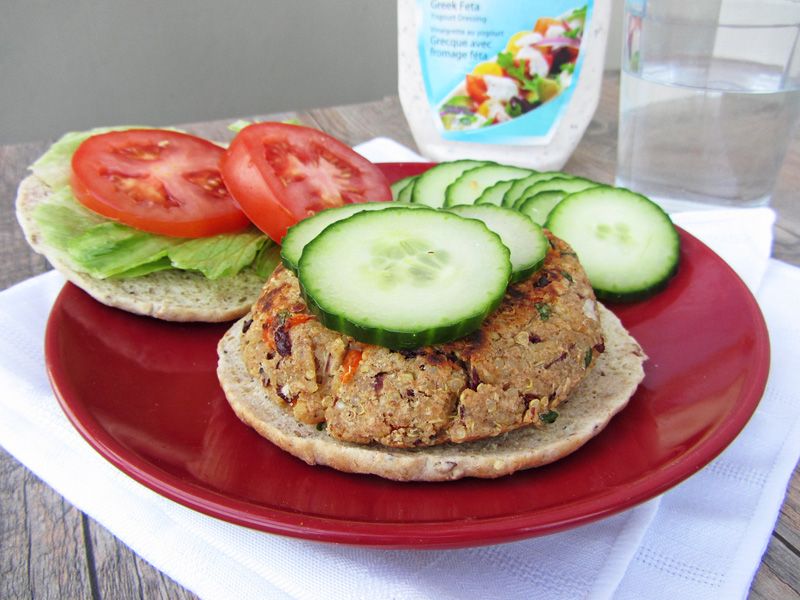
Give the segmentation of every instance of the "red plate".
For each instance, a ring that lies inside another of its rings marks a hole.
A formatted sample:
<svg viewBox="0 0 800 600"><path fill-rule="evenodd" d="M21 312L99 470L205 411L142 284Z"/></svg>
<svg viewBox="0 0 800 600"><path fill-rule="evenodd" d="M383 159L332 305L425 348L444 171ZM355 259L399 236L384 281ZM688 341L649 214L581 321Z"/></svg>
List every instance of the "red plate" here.
<svg viewBox="0 0 800 600"><path fill-rule="evenodd" d="M690 476L718 455L738 434L756 408L765 386L769 363L768 333L756 302L743 283L719 257L693 237L682 231L682 269L665 291L648 301L611 307L647 351L646 377L629 406L598 436L574 454L556 463L496 480L468 479L445 483L398 483L371 476L345 474L323 467L311 467L281 451L237 420L227 403L215 377L216 343L227 326L169 323L136 316L101 305L72 285L66 285L55 303L46 330L46 360L53 386L64 411L78 430L99 453L128 475L176 502L221 519L268 532L330 542L401 548L443 548L496 543L556 532L605 517L650 499ZM390 180L423 171L428 165L385 165Z"/></svg>

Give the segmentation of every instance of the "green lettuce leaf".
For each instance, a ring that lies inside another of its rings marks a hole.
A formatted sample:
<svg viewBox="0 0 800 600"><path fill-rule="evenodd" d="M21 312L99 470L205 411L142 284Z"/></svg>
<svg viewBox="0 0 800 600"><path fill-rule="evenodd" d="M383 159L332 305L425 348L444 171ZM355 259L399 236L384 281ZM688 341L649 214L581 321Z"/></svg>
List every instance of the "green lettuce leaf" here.
<svg viewBox="0 0 800 600"><path fill-rule="evenodd" d="M176 238L147 233L104 218L83 207L66 186L54 193L46 203L37 206L34 216L46 243L57 251L61 259L73 268L86 272L99 279L133 277L169 268L198 271L210 279L234 275L251 265L260 273L270 274L278 260L266 252L260 252L265 246L280 249L258 230L251 228L243 232L196 239Z"/></svg>
<svg viewBox="0 0 800 600"><path fill-rule="evenodd" d="M99 279L104 279L144 265L158 261L166 257L169 249L183 243L180 239L146 233L115 222L104 222L89 229L82 234L69 240L67 244L67 250L74 262L90 275Z"/></svg>
<svg viewBox="0 0 800 600"><path fill-rule="evenodd" d="M220 235L212 237L191 239L169 249L168 256L173 266L179 269L201 271L209 280L234 275L251 264L266 241L266 237L254 228L242 233Z"/></svg>
<svg viewBox="0 0 800 600"><path fill-rule="evenodd" d="M91 228L106 221L104 218L90 211L75 201L69 188L65 187L54 192L48 199L47 203L38 205L34 210L33 217L41 231L45 243L52 247L60 260L73 268L78 266L68 253L67 246L70 240L83 234Z"/></svg>
<svg viewBox="0 0 800 600"><path fill-rule="evenodd" d="M272 240L267 239L267 242L261 248L258 254L253 262L252 267L261 278L266 279L270 276L276 267L281 261L280 253L281 249L279 245L275 244Z"/></svg>
<svg viewBox="0 0 800 600"><path fill-rule="evenodd" d="M238 119L232 123L227 126L228 130L235 133L239 133L243 129L254 122L242 119Z"/></svg>
<svg viewBox="0 0 800 600"><path fill-rule="evenodd" d="M34 213L34 219L39 227L44 240L62 260L73 269L83 271L101 279L111 276L138 276L156 269L152 266L145 272L140 267L146 263L157 261L166 255L162 248L169 246L172 239L139 231L109 220L89 210L76 201L68 185L57 190L49 196L47 202L36 206ZM156 238L156 242L148 242L148 238ZM127 274L133 268L139 269ZM173 243L179 243L184 240L177 240ZM151 250L155 244L156 252Z"/></svg>
<svg viewBox="0 0 800 600"><path fill-rule="evenodd" d="M513 56L511 52L499 53L496 60L497 64L507 71L507 73L516 79L521 83L523 89L529 91L538 92L538 82L539 76L535 74L532 78L528 74L524 64L516 65Z"/></svg>
<svg viewBox="0 0 800 600"><path fill-rule="evenodd" d="M585 6L575 9L567 16L565 20L569 21L571 20L580 19L585 22L588 7L586 4Z"/></svg>
<svg viewBox="0 0 800 600"><path fill-rule="evenodd" d="M168 257L165 257L160 260L137 266L112 276L110 277L113 279L119 279L139 277L155 272L171 269L173 268L172 264Z"/></svg>

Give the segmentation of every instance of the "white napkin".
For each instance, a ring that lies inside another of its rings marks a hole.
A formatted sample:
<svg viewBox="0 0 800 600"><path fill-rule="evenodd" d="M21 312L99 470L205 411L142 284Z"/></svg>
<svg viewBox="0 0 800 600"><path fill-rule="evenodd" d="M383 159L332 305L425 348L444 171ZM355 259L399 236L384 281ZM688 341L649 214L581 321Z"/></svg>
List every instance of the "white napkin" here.
<svg viewBox="0 0 800 600"><path fill-rule="evenodd" d="M266 534L207 517L163 498L125 476L96 454L68 423L52 395L43 366L43 338L47 314L63 282L57 273L43 274L0 293L0 425L0 445L80 509L96 519L151 564L203 598L466 598L498 597L507 598L731 598L745 595L768 541L789 478L800 453L799 376L791 358L800 354L798 322L785 298L800 297L800 270L767 258L771 240L771 211L762 208L752 214L719 213L723 224L687 213L675 219L726 257L757 293L770 329L773 364L767 391L754 417L736 441L712 464L663 496L612 518L562 533L509 544L450 551L388 551L317 543ZM375 160L408 160L410 150L400 156L390 139L358 148ZM738 229L753 235L759 252L741 255L731 247L730 232Z"/></svg>
<svg viewBox="0 0 800 600"><path fill-rule="evenodd" d="M672 215L674 222L704 242L730 265L755 295L758 290L771 254L773 237L772 232L776 216L773 210L766 208L749 208L747 209L725 209L679 212Z"/></svg>
<svg viewBox="0 0 800 600"><path fill-rule="evenodd" d="M414 152L405 146L391 139L378 136L353 148L359 153L373 162L426 162L429 160Z"/></svg>

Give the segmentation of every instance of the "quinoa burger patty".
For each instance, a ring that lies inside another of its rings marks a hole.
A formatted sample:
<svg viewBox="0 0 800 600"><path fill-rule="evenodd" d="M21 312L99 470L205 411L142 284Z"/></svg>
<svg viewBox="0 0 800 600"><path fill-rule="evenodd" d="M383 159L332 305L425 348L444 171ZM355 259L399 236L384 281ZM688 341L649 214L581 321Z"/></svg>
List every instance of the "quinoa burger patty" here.
<svg viewBox="0 0 800 600"><path fill-rule="evenodd" d="M551 246L542 269L525 281L510 286L501 305L474 334L450 343L405 352L363 344L322 326L305 307L295 275L281 266L274 272L248 316L233 326L220 343L219 377L231 405L239 417L270 440L309 463L327 464L342 470L377 474L394 479L453 479L465 476L494 477L555 460L583 444L625 405L643 376L643 352L614 316L597 303L583 271L569 245L551 236Z"/></svg>
<svg viewBox="0 0 800 600"><path fill-rule="evenodd" d="M327 329L312 317L302 299L297 279L290 271L280 268L273 274L251 312L252 324L244 335L244 360L251 375L260 379L272 400L290 408L298 420L312 424L326 422L329 434L338 440L408 448L492 437L524 425L540 425L588 372L604 345L593 292L572 250L563 242L554 240L543 269L532 277L510 287L501 305L474 334L458 341L408 352L358 343L349 337Z"/></svg>

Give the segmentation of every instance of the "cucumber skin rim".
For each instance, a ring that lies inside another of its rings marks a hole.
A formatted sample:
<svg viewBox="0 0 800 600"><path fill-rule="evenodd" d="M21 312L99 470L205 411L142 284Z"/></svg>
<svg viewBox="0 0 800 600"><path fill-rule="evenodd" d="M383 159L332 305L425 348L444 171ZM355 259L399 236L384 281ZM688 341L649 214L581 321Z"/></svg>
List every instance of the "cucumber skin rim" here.
<svg viewBox="0 0 800 600"><path fill-rule="evenodd" d="M451 195L452 197L451 189L461 177L475 170L488 166L511 167L516 169L532 171L531 170L520 167L490 161L486 164L476 166L466 170L463 172L445 188L444 204L440 208L449 209L461 204L452 204ZM470 204L462 204L468 206L475 205L475 200ZM506 180L498 180L502 182Z"/></svg>
<svg viewBox="0 0 800 600"><path fill-rule="evenodd" d="M406 203L410 203L413 191L416 185L417 177L413 177L404 187L398 194L397 198L392 200L394 201Z"/></svg>
<svg viewBox="0 0 800 600"><path fill-rule="evenodd" d="M414 181L420 176L418 175L411 175L402 178L390 184L390 188L393 193L393 201L397 201L400 193ZM395 189L398 192L395 196Z"/></svg>
<svg viewBox="0 0 800 600"><path fill-rule="evenodd" d="M527 187L517 199L512 208L517 210L519 206L527 200L535 197L539 194L544 192L559 191L569 195L584 191L598 187L605 187L613 189L624 189L622 188L616 188L579 176L571 176L567 177L557 177L537 182ZM540 184L558 180L573 181L584 181L592 185L576 191L569 192L561 188L541 189L531 193L533 187Z"/></svg>
<svg viewBox="0 0 800 600"><path fill-rule="evenodd" d="M677 274L679 261L677 261L669 274L662 280L649 287L633 292L615 292L598 288L593 288L597 299L611 302L626 303L631 303L647 299L665 289L673 277Z"/></svg>
<svg viewBox="0 0 800 600"><path fill-rule="evenodd" d="M488 305L485 314L476 315L451 325L428 329L421 332L401 332L362 326L356 322L326 311L318 305L314 299L306 293L305 288L301 285L301 294L312 313L316 315L322 325L330 329L351 337L360 342L373 345L385 347L394 350L411 350L433 345L446 343L456 340L472 333L480 328L487 317L499 307L505 295L505 289L501 295Z"/></svg>
<svg viewBox="0 0 800 600"><path fill-rule="evenodd" d="M503 197L513 183L514 180L502 180L485 189L483 193L476 200L475 205L479 205L488 204L503 207L502 203ZM504 192L503 196L500 196L500 203L488 202L482 200L487 194L491 190L502 185L508 185Z"/></svg>
<svg viewBox="0 0 800 600"><path fill-rule="evenodd" d="M509 285L522 281L528 278L541 269L544 264L546 256L535 263L531 266L526 268L519 271L515 274L512 273L512 276Z"/></svg>
<svg viewBox="0 0 800 600"><path fill-rule="evenodd" d="M529 197L524 197L520 198L521 202L517 205L515 205L513 209L527 216L533 220L532 216L526 212L526 205L530 207L541 202L544 197L542 195L547 194L551 196L554 194L561 194L561 198L553 206L550 211L551 213L556 205L569 195L569 194L560 190L546 190ZM538 197L539 202L535 202ZM543 222L540 226L544 226ZM549 211L547 217L550 214Z"/></svg>
<svg viewBox="0 0 800 600"><path fill-rule="evenodd" d="M679 234L667 212L659 205L643 195L626 188L613 186L607 186L602 184L596 187L569 194L556 205L548 216L544 227L550 231L551 221L554 216L558 216L557 212L565 203L571 197L584 194L594 194L598 192L621 191L626 193L643 201L655 209L664 218L665 222L671 225L676 252L674 261L663 277L649 286L645 286L639 289L625 292L614 291L598 287L590 280L597 299L601 300L626 303L647 299L666 288L670 281L679 271L681 252L682 248Z"/></svg>
<svg viewBox="0 0 800 600"><path fill-rule="evenodd" d="M541 171L533 174L538 175L546 175L546 177L541 178L523 187L516 199L512 202L510 195L511 189L510 189L504 194L502 206L513 209L516 202L524 194L528 187L529 187L540 181L548 181L552 179L571 179L573 176L565 172L555 171ZM523 181L526 177L519 180L515 180L515 183Z"/></svg>
<svg viewBox="0 0 800 600"><path fill-rule="evenodd" d="M309 309L318 319L323 326L353 338L360 342L400 350L409 350L437 344L447 343L465 336L479 329L485 319L497 309L503 300L511 280L512 271L510 257L510 251L502 242L500 236L491 230L483 222L478 221L486 232L495 238L499 247L503 249L506 259L508 277L497 296L483 306L483 310L474 315L470 315L456 322L437 327L431 327L420 332L388 330L362 324L325 309L308 292L299 273L297 277L301 294ZM460 219L477 221L477 219L467 219L451 212L425 206L411 207L401 205L378 211L369 211L383 214L401 211L428 211L438 214L447 214ZM348 217L330 224L323 231L363 214L367 211L359 211ZM320 237L321 233L310 242L307 247Z"/></svg>
<svg viewBox="0 0 800 600"><path fill-rule="evenodd" d="M470 169L491 164L500 164L493 161L485 161L474 159L457 159L436 164L432 167L417 176L418 179L424 177L422 176L432 177L436 176L437 168L441 166L459 164L466 162L472 162L476 163L463 171L459 176ZM444 208L447 195L446 190L453 181L459 177L457 177L448 184L443 191L443 195L442 204L436 206L432 206L420 201L417 196L414 195L414 190L412 190L410 203L419 204L433 208ZM431 173L430 176L426 174ZM439 169L440 171L445 169Z"/></svg>

